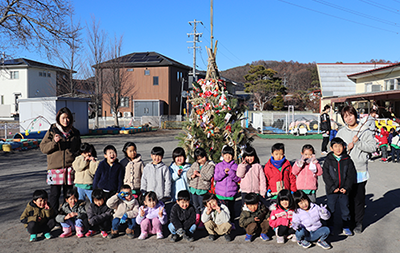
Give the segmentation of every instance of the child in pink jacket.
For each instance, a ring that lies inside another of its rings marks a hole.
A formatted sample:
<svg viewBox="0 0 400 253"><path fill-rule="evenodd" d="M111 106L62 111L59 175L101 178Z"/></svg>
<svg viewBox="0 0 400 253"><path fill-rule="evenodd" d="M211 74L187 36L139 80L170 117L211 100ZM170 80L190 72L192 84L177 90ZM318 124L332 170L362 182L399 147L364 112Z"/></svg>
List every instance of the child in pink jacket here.
<svg viewBox="0 0 400 253"><path fill-rule="evenodd" d="M242 207L244 204L244 196L248 193L253 193L260 194L262 198L260 198L261 202L264 198L266 193L266 178L262 166L258 163L260 162L256 152L254 148L249 146L244 150L243 159L243 163L239 164L237 170L236 175L241 178L240 186L242 198Z"/></svg>
<svg viewBox="0 0 400 253"><path fill-rule="evenodd" d="M316 191L318 187L318 176L322 175L323 171L318 161L315 157L315 151L312 145L307 144L302 147L301 158L295 162L292 168L292 173L297 176L296 183L297 189L302 191L307 194L312 203L316 203Z"/></svg>
<svg viewBox="0 0 400 253"><path fill-rule="evenodd" d="M296 240L295 234L295 230L291 228L292 219L295 205L291 192L286 189L282 189L278 194L277 198L277 202L272 204L270 207L271 212L269 221L270 227L274 230L276 235L277 243L285 243L285 235L289 239Z"/></svg>

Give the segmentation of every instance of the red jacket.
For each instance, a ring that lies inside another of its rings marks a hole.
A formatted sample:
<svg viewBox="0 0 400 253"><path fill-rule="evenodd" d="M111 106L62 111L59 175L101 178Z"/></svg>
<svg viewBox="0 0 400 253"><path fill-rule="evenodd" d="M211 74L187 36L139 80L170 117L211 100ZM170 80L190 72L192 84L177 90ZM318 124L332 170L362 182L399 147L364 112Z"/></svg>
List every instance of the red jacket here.
<svg viewBox="0 0 400 253"><path fill-rule="evenodd" d="M286 210L286 211L281 208L275 203L270 206L271 213L269 223L272 228L275 228L281 225L284 226L288 226L288 228L291 224L292 219L293 215L293 210Z"/></svg>
<svg viewBox="0 0 400 253"><path fill-rule="evenodd" d="M292 174L292 168L290 162L287 160L283 163L281 172L271 164L270 159L265 166L264 168L264 172L266 176L267 180L267 190L269 190L270 189L273 195L277 195L278 193L278 185L282 186L279 190L283 189L287 189L293 192L297 191L296 184L296 178L294 174Z"/></svg>
<svg viewBox="0 0 400 253"><path fill-rule="evenodd" d="M380 130L380 134L376 135L377 140L378 138L379 145L381 145L388 144L388 140L389 134L383 127Z"/></svg>

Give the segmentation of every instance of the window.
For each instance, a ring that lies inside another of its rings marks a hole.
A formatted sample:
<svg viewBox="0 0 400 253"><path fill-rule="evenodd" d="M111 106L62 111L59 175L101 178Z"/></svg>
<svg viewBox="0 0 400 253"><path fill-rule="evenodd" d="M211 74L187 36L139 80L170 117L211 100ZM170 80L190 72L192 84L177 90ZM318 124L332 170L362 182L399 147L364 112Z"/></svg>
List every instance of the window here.
<svg viewBox="0 0 400 253"><path fill-rule="evenodd" d="M42 76L44 74L41 72L39 72L39 76Z"/></svg>
<svg viewBox="0 0 400 253"><path fill-rule="evenodd" d="M19 79L19 71L10 71L10 79Z"/></svg>
<svg viewBox="0 0 400 253"><path fill-rule="evenodd" d="M4 95L1 95L1 105L5 104L4 103Z"/></svg>
<svg viewBox="0 0 400 253"><path fill-rule="evenodd" d="M389 80L385 80L385 90L394 90L395 83L395 79L391 79Z"/></svg>
<svg viewBox="0 0 400 253"><path fill-rule="evenodd" d="M126 70L129 72L133 72L135 70L132 68Z"/></svg>
<svg viewBox="0 0 400 253"><path fill-rule="evenodd" d="M150 74L150 70L148 70L146 69L144 73L145 75L149 76Z"/></svg>
<svg viewBox="0 0 400 253"><path fill-rule="evenodd" d="M153 79L153 85L159 85L159 77L158 76L154 76Z"/></svg>
<svg viewBox="0 0 400 253"><path fill-rule="evenodd" d="M123 107L129 107L129 97L122 97L121 99L120 106Z"/></svg>
<svg viewBox="0 0 400 253"><path fill-rule="evenodd" d="M47 77L51 77L51 75L48 71L47 76Z"/></svg>

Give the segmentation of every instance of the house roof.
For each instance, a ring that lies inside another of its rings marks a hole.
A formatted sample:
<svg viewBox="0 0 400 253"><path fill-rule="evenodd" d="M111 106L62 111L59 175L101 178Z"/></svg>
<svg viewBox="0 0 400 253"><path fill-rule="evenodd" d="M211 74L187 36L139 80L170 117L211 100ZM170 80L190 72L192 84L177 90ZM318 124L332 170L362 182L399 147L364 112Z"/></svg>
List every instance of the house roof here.
<svg viewBox="0 0 400 253"><path fill-rule="evenodd" d="M399 67L400 65L400 63L394 63L392 64L378 68L373 69L365 71L352 74L348 75L348 78L353 80L359 78L372 75L375 74L379 74L387 72L392 72L395 67Z"/></svg>
<svg viewBox="0 0 400 253"><path fill-rule="evenodd" d="M12 66L24 66L40 68L45 69L51 69L65 71L70 71L67 69L52 65L43 63L42 62L34 61L29 59L23 58L18 58L16 59L5 60L3 64L5 66L11 67Z"/></svg>
<svg viewBox="0 0 400 253"><path fill-rule="evenodd" d="M126 55L122 56L117 59L119 63L126 67L144 67L165 66L174 66L190 70L192 68L172 59L156 52L136 52ZM100 63L100 65L106 68L107 66L112 64L115 59Z"/></svg>

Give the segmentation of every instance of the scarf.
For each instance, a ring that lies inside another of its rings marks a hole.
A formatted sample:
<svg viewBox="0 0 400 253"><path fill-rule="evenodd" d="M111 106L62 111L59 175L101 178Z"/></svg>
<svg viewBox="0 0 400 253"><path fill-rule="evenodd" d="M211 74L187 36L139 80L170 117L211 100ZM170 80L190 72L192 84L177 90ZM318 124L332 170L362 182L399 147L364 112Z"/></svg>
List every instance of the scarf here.
<svg viewBox="0 0 400 253"><path fill-rule="evenodd" d="M56 123L56 126L58 130L62 133L65 138L68 138L70 136L71 132L72 129L71 129L67 131L64 130L64 129L60 124Z"/></svg>
<svg viewBox="0 0 400 253"><path fill-rule="evenodd" d="M274 159L271 155L270 161L273 166L278 169L282 167L283 163L287 160L286 159L284 156L281 160L274 160Z"/></svg>

